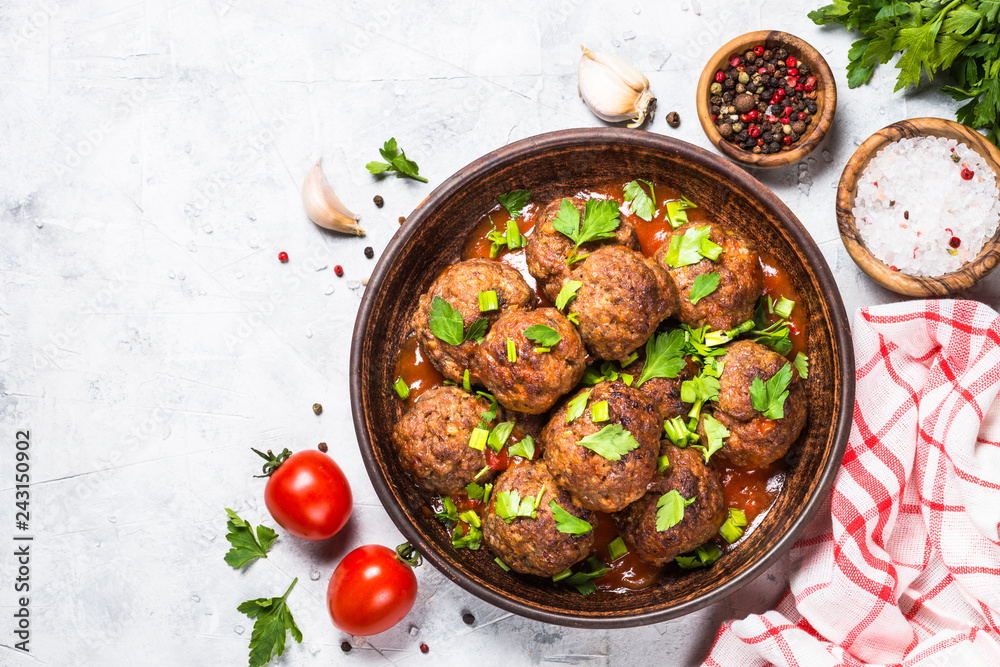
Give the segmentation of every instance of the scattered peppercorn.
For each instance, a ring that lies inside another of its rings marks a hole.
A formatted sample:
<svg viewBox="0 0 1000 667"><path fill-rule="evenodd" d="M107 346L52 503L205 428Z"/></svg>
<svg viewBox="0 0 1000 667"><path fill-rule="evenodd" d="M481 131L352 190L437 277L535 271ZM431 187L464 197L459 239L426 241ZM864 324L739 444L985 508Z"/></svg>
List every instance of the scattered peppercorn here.
<svg viewBox="0 0 1000 667"><path fill-rule="evenodd" d="M949 242L949 246L956 249L960 247L962 241L958 237L952 236Z"/></svg>
<svg viewBox="0 0 1000 667"><path fill-rule="evenodd" d="M666 122L670 127L675 128L679 126L680 122L680 116L676 111L672 111L666 115Z"/></svg>
<svg viewBox="0 0 1000 667"><path fill-rule="evenodd" d="M380 195L376 195L373 199L374 204L379 208L382 208L384 204L384 200L382 196Z"/></svg>
<svg viewBox="0 0 1000 667"><path fill-rule="evenodd" d="M321 414L323 410L322 405L318 403L314 403L312 407L313 411L316 415L320 415Z"/></svg>
<svg viewBox="0 0 1000 667"><path fill-rule="evenodd" d="M467 613L463 614L462 619L465 624L472 626L475 622L475 618L473 614L467 612Z"/></svg>
<svg viewBox="0 0 1000 667"><path fill-rule="evenodd" d="M278 257L279 261L283 263L287 263L289 258L288 254L286 252L283 251L279 252Z"/></svg>
<svg viewBox="0 0 1000 667"><path fill-rule="evenodd" d="M399 216L398 221L399 224L403 224L405 222L406 218L403 216Z"/></svg>
<svg viewBox="0 0 1000 667"><path fill-rule="evenodd" d="M319 451L325 453L328 451L328 447L327 443L323 442L319 442L318 447Z"/></svg>
<svg viewBox="0 0 1000 667"><path fill-rule="evenodd" d="M343 267L340 265L335 265L334 269L334 273L339 277L342 277L344 273Z"/></svg>
<svg viewBox="0 0 1000 667"><path fill-rule="evenodd" d="M970 170L968 167L964 167L961 173L961 177L965 180L971 180L974 176L974 171Z"/></svg>
<svg viewBox="0 0 1000 667"><path fill-rule="evenodd" d="M899 271L898 267L894 266L896 265L891 265L889 268L893 271Z"/></svg>
<svg viewBox="0 0 1000 667"><path fill-rule="evenodd" d="M909 214L908 210L906 211L904 211L904 219L907 220L909 219Z"/></svg>
<svg viewBox="0 0 1000 667"><path fill-rule="evenodd" d="M419 647L421 652L426 655L429 651L429 646L425 643L421 643Z"/></svg>
<svg viewBox="0 0 1000 667"><path fill-rule="evenodd" d="M350 643L346 641L344 641L341 645L341 650L346 653L350 652L352 649L352 647Z"/></svg>
<svg viewBox="0 0 1000 667"><path fill-rule="evenodd" d="M364 252L365 257L371 259L374 255L374 251L372 247L368 246L369 247L365 247Z"/></svg>

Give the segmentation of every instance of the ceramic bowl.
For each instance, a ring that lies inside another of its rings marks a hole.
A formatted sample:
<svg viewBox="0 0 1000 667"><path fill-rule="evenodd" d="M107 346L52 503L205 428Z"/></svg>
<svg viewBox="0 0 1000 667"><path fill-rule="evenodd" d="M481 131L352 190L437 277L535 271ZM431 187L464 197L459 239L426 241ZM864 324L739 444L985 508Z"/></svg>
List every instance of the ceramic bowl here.
<svg viewBox="0 0 1000 667"><path fill-rule="evenodd" d="M729 595L761 574L791 546L825 499L840 465L852 420L854 381L853 351L847 317L831 272L810 235L785 205L761 183L733 164L691 144L647 132L616 128L565 130L525 139L480 158L445 181L406 219L377 264L361 303L352 341L350 387L354 422L361 452L376 492L398 528L442 574L470 592L506 610L541 621L576 627L610 628L655 623L694 611ZM498 568L485 544L480 551L455 550L443 525L433 517L424 494L399 465L390 436L402 410L393 389L396 358L418 300L441 270L459 257L469 231L502 193L517 189L531 189L533 201L543 202L597 183L638 177L680 185L720 222L737 229L770 252L785 267L809 313L809 415L807 427L789 457L785 486L761 524L737 547L708 568L674 572L659 585L628 594L598 593L586 596L543 579L518 575Z"/></svg>

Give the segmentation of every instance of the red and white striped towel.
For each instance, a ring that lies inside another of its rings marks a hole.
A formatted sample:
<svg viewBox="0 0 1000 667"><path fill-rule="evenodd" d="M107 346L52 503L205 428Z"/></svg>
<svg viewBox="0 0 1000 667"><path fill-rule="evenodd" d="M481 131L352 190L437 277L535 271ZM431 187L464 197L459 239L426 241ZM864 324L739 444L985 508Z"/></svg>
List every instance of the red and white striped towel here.
<svg viewBox="0 0 1000 667"><path fill-rule="evenodd" d="M705 664L712 667L780 665L811 667L831 665L1000 665L1000 402L1000 317L993 309L974 301L914 301L858 310L854 332L857 386L854 418L847 451L830 497L790 554L790 588L774 611L723 624Z"/></svg>

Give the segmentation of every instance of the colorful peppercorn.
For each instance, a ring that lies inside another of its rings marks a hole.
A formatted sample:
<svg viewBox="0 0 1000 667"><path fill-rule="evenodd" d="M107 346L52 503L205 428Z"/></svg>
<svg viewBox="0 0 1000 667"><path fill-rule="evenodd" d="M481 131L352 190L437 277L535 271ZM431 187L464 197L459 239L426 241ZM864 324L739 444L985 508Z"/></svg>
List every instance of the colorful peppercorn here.
<svg viewBox="0 0 1000 667"><path fill-rule="evenodd" d="M289 258L289 257L287 253L283 251L282 251L278 253L278 258L281 263L287 263Z"/></svg>
<svg viewBox="0 0 1000 667"><path fill-rule="evenodd" d="M339 277L343 276L344 272L343 267L340 265L335 265L334 269L334 273Z"/></svg>
<svg viewBox="0 0 1000 667"><path fill-rule="evenodd" d="M961 173L961 177L965 180L971 180L974 176L974 172L967 167L963 167L963 169Z"/></svg>

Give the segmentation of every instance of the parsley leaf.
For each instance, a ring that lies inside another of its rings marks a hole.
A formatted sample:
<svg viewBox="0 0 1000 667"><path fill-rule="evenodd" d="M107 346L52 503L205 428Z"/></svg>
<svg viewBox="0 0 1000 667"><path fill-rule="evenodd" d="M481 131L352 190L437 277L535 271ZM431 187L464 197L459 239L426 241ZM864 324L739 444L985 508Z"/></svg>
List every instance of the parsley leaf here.
<svg viewBox="0 0 1000 667"><path fill-rule="evenodd" d="M442 506L442 511L435 514L435 518L444 523L451 524L458 522L458 511L454 502L450 496L444 495L446 496L439 496Z"/></svg>
<svg viewBox="0 0 1000 667"><path fill-rule="evenodd" d="M662 495L657 502L657 508L656 530L660 532L666 531L681 522L684 516L684 507L690 505L696 500L697 495L687 500L675 489Z"/></svg>
<svg viewBox="0 0 1000 667"><path fill-rule="evenodd" d="M467 340L480 339L485 335L489 321L485 318L478 318L463 335L464 325L464 316L459 310L455 309L445 300L439 296L435 296L432 301L429 320L431 332L438 338L451 345L460 345Z"/></svg>
<svg viewBox="0 0 1000 667"><path fill-rule="evenodd" d="M464 340L474 340L478 341L484 337L487 331L488 325L488 318L479 318L469 327L464 336Z"/></svg>
<svg viewBox="0 0 1000 667"><path fill-rule="evenodd" d="M281 656L285 650L286 631L290 631L293 637L298 643L302 643L302 635L286 603L287 596L297 582L296 577L281 598L262 598L246 601L238 606L238 611L256 619L254 625L249 644L249 667L261 667L270 661L273 656Z"/></svg>
<svg viewBox="0 0 1000 667"><path fill-rule="evenodd" d="M487 441L489 445L495 452L499 452L507 442L515 425L514 421L506 421L498 424L493 428L488 437Z"/></svg>
<svg viewBox="0 0 1000 667"><path fill-rule="evenodd" d="M719 247L709 239L711 228L710 226L688 228L683 235L675 235L671 237L667 253L664 259L669 266L676 268L696 264L715 251L710 246Z"/></svg>
<svg viewBox="0 0 1000 667"><path fill-rule="evenodd" d="M554 346L563 339L557 330L549 326L541 324L534 324L523 331L524 335L538 345L548 347Z"/></svg>
<svg viewBox="0 0 1000 667"><path fill-rule="evenodd" d="M790 329L786 320L780 319L764 329L756 329L750 332L755 342L762 342L770 347L779 354L784 355L788 353L791 349L792 345L790 338Z"/></svg>
<svg viewBox="0 0 1000 667"><path fill-rule="evenodd" d="M564 509L553 500L549 504L556 522L556 527L559 532L575 535L579 535L584 534L593 530L593 526L588 522L572 514Z"/></svg>
<svg viewBox="0 0 1000 667"><path fill-rule="evenodd" d="M651 221L655 213L655 193L652 182L641 179L628 182L624 187L624 198L630 205L632 212L640 218L646 221ZM641 187L640 182L646 184L650 189L652 196L646 194L645 190Z"/></svg>
<svg viewBox="0 0 1000 667"><path fill-rule="evenodd" d="M546 487L542 486L537 497L529 497L522 498L516 489L498 492L495 497L495 510L499 518L510 524L514 519L519 517L535 519L537 515L537 510L541 497L544 493Z"/></svg>
<svg viewBox="0 0 1000 667"><path fill-rule="evenodd" d="M521 216L526 206L531 194L530 190L518 190L500 195L496 199L508 212L511 218L515 219Z"/></svg>
<svg viewBox="0 0 1000 667"><path fill-rule="evenodd" d="M690 380L682 382L681 389L681 401L689 403L694 403L699 401L703 403L713 400L718 400L718 396L720 384L718 379L709 375L703 373Z"/></svg>
<svg viewBox="0 0 1000 667"><path fill-rule="evenodd" d="M716 272L712 272L698 275L693 282L692 286L689 293L690 304L695 305L703 298L713 293L718 287L720 280L720 274Z"/></svg>
<svg viewBox="0 0 1000 667"><path fill-rule="evenodd" d="M535 446L534 439L529 435L527 435L517 443L509 446L508 451L509 456L520 456L529 460L534 458L535 450Z"/></svg>
<svg viewBox="0 0 1000 667"><path fill-rule="evenodd" d="M232 548L224 556L225 561L233 567L238 569L258 558L267 558L266 554L277 535L275 531L263 525L259 525L256 529L256 538L252 526L239 517L236 513L229 508L225 508L226 513L230 517L226 524L229 531L226 535L226 539L232 544Z"/></svg>
<svg viewBox="0 0 1000 667"><path fill-rule="evenodd" d="M555 301L555 305L558 310L563 310L571 300L575 297L577 292L582 286L582 282L574 280L567 280L563 285Z"/></svg>
<svg viewBox="0 0 1000 667"><path fill-rule="evenodd" d="M697 547L693 553L688 555L680 555L675 558L676 563L683 569L690 569L703 567L707 567L716 561L722 554L721 549L713 543L709 542Z"/></svg>
<svg viewBox="0 0 1000 667"><path fill-rule="evenodd" d="M568 402L568 407L566 421L568 423L581 416L583 413L592 390L587 389L583 391Z"/></svg>
<svg viewBox="0 0 1000 667"><path fill-rule="evenodd" d="M801 352L798 352L792 363L799 375L801 379L808 379L808 356Z"/></svg>
<svg viewBox="0 0 1000 667"><path fill-rule="evenodd" d="M639 447L638 443L631 433L618 424L609 424L596 433L587 436L578 441L577 444L593 451L607 460L616 461L620 460L623 455Z"/></svg>
<svg viewBox="0 0 1000 667"><path fill-rule="evenodd" d="M685 335L683 330L674 330L669 332L655 335L650 337L646 345L646 357L642 372L635 384L636 389L646 381L653 378L675 378L687 366L683 357L685 345Z"/></svg>
<svg viewBox="0 0 1000 667"><path fill-rule="evenodd" d="M458 549L464 548L475 551L479 549L481 545L482 535L481 529L469 523L462 533L461 525L456 527L452 535L452 542L453 548Z"/></svg>
<svg viewBox="0 0 1000 667"><path fill-rule="evenodd" d="M594 593L597 589L593 581L599 578L611 570L610 568L604 565L600 560L591 555L585 562L589 571L572 572L571 568L557 574L552 577L553 582L560 582L573 587L582 595L588 595Z"/></svg>
<svg viewBox="0 0 1000 667"><path fill-rule="evenodd" d="M620 224L619 215L619 203L614 200L589 199L585 204L582 225L580 219L580 214L570 199L563 199L559 211L553 221L553 227L571 239L575 244L574 251L586 242L615 238L617 230ZM572 263L584 258L585 256L574 255L567 259L567 263Z"/></svg>
<svg viewBox="0 0 1000 667"><path fill-rule="evenodd" d="M419 175L419 169L417 164L405 156L405 152L399 149L395 138L390 138L379 151L386 163L374 161L369 163L365 166L371 174L380 174L390 171L397 171L397 177L409 177L427 184L427 179Z"/></svg>
<svg viewBox="0 0 1000 667"><path fill-rule="evenodd" d="M701 450L707 464L711 456L725 444L724 438L731 436L730 431L720 422L710 415L705 414L703 418L708 444L707 448L699 445L694 446Z"/></svg>
<svg viewBox="0 0 1000 667"><path fill-rule="evenodd" d="M754 378L750 388L750 394L753 408L769 419L780 419L784 417L784 405L789 393L787 389L792 378L790 363L786 363L772 378L765 383L758 377Z"/></svg>

